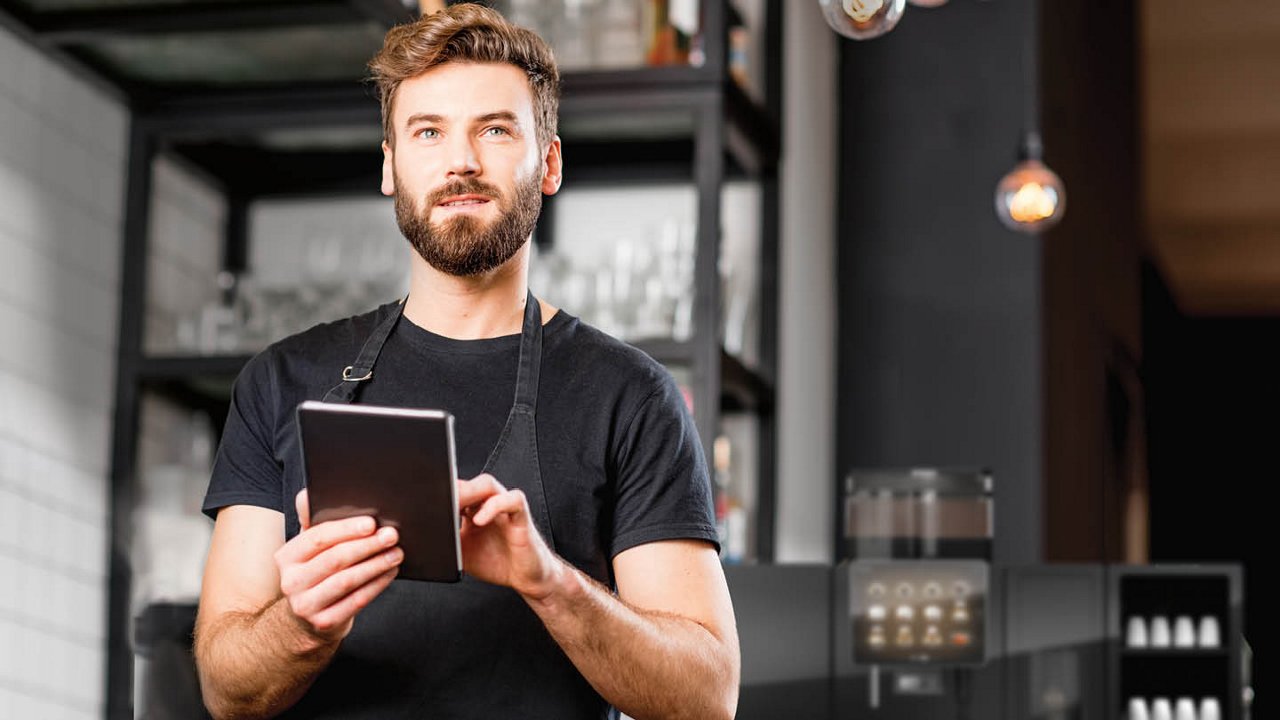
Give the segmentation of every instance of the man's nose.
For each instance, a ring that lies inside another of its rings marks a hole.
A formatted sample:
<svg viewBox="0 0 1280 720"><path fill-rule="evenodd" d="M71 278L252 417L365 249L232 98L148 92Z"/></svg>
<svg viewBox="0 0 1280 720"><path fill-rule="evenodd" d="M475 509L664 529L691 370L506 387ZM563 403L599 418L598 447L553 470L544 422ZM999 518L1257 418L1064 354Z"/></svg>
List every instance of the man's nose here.
<svg viewBox="0 0 1280 720"><path fill-rule="evenodd" d="M449 152L448 173L450 177L465 177L474 176L480 174L481 166L473 142L469 137L458 137L450 145Z"/></svg>

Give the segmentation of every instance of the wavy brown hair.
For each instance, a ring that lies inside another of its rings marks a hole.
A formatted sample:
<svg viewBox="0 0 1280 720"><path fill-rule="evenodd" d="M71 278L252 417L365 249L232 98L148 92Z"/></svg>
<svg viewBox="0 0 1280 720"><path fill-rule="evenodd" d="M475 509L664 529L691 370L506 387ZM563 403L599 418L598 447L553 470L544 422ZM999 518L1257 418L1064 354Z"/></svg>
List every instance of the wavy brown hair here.
<svg viewBox="0 0 1280 720"><path fill-rule="evenodd" d="M560 76L550 47L534 32L511 23L494 10L472 3L455 5L407 24L396 26L387 32L382 48L369 63L372 81L376 84L381 104L384 138L388 145L394 146L393 107L395 95L400 83L446 62L508 63L525 71L532 92L537 136L540 145L547 147L556 135L560 86Z"/></svg>

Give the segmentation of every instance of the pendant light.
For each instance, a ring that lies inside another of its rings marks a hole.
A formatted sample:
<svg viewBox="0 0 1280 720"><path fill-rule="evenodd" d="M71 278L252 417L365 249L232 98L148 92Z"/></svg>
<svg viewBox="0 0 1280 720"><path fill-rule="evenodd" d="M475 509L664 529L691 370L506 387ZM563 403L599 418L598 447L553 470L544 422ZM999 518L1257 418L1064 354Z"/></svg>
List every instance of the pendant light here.
<svg viewBox="0 0 1280 720"><path fill-rule="evenodd" d="M1024 40L1025 106L1023 135L1018 145L1017 164L998 182L995 193L995 209L998 217L1006 227L1019 232L1034 234L1044 231L1060 221L1065 211L1066 199L1065 187L1061 179L1042 162L1043 146L1039 131L1038 105L1037 48L1035 42L1037 36L1039 0L1028 4L1029 26Z"/></svg>
<svg viewBox="0 0 1280 720"><path fill-rule="evenodd" d="M1009 228L1020 232L1037 233L1047 229L1060 221L1065 211L1066 195L1064 186L1060 178L1041 161L1042 146L1039 134L1033 130L1024 134L1019 147L1018 162L1013 169L1002 178L997 186L995 199L996 211L1001 221Z"/></svg>
<svg viewBox="0 0 1280 720"><path fill-rule="evenodd" d="M878 37L892 30L901 18L905 9L906 0L819 0L824 17L831 28L841 35L857 40L864 40Z"/></svg>

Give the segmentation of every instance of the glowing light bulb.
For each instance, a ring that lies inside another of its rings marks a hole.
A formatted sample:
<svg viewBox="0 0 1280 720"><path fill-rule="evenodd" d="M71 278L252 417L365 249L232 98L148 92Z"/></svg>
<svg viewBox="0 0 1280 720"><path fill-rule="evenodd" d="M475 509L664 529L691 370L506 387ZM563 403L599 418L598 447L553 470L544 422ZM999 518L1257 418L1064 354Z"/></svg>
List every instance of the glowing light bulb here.
<svg viewBox="0 0 1280 720"><path fill-rule="evenodd" d="M819 0L825 19L834 30L842 35L857 40L871 39L889 32L900 20L905 8L906 0Z"/></svg>
<svg viewBox="0 0 1280 720"><path fill-rule="evenodd" d="M843 11L857 22L867 22L882 8L884 4L882 0L842 0Z"/></svg>
<svg viewBox="0 0 1280 720"><path fill-rule="evenodd" d="M1034 181L1030 181L1020 187L1009 200L1009 213L1012 219L1019 223L1034 223L1047 219L1052 216L1057 206L1057 191L1052 187L1043 185Z"/></svg>
<svg viewBox="0 0 1280 720"><path fill-rule="evenodd" d="M1004 225L1016 231L1028 233L1042 232L1060 221L1065 211L1066 195L1064 186L1060 178L1040 161L1041 150L1039 138L1031 133L1024 140L1019 153L1020 162L998 182L995 194L995 210Z"/></svg>

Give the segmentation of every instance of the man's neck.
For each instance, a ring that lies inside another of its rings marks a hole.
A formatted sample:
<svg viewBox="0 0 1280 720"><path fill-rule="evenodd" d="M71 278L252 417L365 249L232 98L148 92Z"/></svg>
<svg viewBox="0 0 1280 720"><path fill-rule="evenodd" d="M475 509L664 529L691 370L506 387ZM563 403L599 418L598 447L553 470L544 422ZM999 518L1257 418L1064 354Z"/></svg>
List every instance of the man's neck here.
<svg viewBox="0 0 1280 720"><path fill-rule="evenodd" d="M528 243L501 267L483 275L463 278L449 275L430 266L415 253L413 257L409 296L403 315L416 325L441 336L463 340L488 338L517 334L521 331L527 296Z"/></svg>

